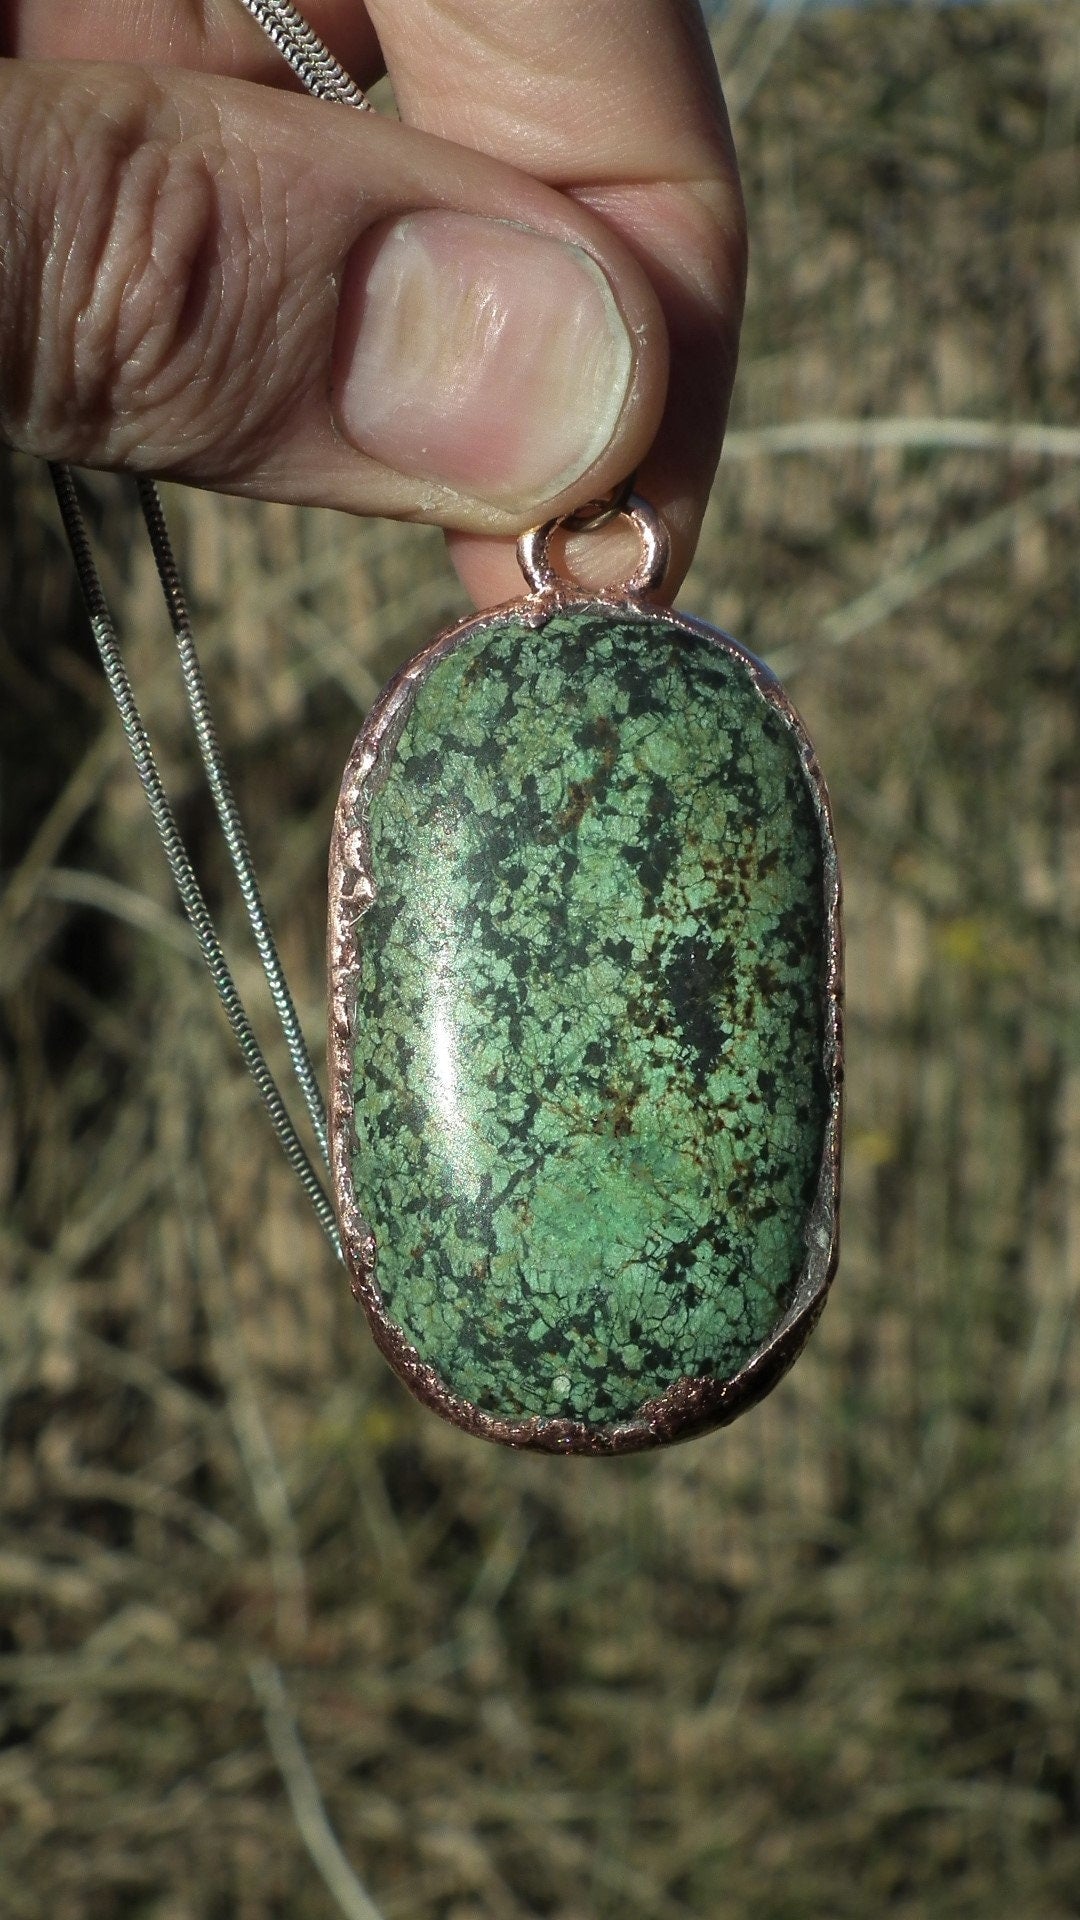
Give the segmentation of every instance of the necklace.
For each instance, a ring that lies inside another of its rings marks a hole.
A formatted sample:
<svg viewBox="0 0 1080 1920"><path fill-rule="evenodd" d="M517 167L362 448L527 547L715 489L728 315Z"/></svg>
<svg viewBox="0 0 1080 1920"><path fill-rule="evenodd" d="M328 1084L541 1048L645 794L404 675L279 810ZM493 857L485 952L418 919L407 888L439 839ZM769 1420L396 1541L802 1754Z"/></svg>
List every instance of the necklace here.
<svg viewBox="0 0 1080 1920"><path fill-rule="evenodd" d="M330 1150L334 1203L304 1150L252 1031L165 797L96 573L70 474L55 471L58 499L103 662L187 914L272 1121L389 1363L420 1400L471 1433L517 1447L597 1454L636 1451L722 1425L765 1395L796 1358L823 1307L837 1259L842 1064L840 882L827 793L806 729L773 674L728 637L650 600L666 573L666 532L636 495L611 503L637 530L641 562L628 580L587 596L552 565L554 522L522 536L517 553L528 591L517 601L440 633L402 668L372 709L347 764L331 845L329 939L329 1124L265 915L219 752L169 539L153 484L139 483L206 774L320 1151ZM365 100L290 4L243 0L312 92L365 107Z"/></svg>

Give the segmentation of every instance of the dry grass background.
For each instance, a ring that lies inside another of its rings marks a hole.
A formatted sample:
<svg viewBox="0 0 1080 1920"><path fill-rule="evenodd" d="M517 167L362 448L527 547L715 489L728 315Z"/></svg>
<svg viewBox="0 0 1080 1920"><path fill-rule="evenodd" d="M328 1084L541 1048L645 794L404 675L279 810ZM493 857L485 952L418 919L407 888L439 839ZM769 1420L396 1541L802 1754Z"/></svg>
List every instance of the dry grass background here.
<svg viewBox="0 0 1080 1920"><path fill-rule="evenodd" d="M728 626L786 672L832 776L848 885L851 1034L845 1254L834 1300L806 1358L769 1404L729 1432L652 1460L597 1464L513 1457L476 1445L414 1408L383 1368L272 1144L176 914L155 841L76 609L49 494L29 462L4 465L0 673L5 794L0 976L7 1079L0 1131L4 1463L0 1571L0 1913L23 1920L319 1920L365 1909L320 1825L324 1809L386 1920L806 1920L815 1915L1063 1919L1080 1911L1080 634L1080 461L1054 454L941 447L940 417L1077 421L1080 65L1067 7L762 18L742 8L722 28L755 234L754 279L733 441L685 604ZM180 495L170 502L228 754L308 1030L321 1038L324 851L338 773L358 715L390 668L458 605L436 535ZM236 954L247 952L199 790L152 574L119 482L91 484L106 578L178 803ZM784 455L760 437L766 422L858 419L861 449ZM926 421L924 446L896 448L875 420L898 413ZM238 961L242 984L265 1013L251 960Z"/></svg>

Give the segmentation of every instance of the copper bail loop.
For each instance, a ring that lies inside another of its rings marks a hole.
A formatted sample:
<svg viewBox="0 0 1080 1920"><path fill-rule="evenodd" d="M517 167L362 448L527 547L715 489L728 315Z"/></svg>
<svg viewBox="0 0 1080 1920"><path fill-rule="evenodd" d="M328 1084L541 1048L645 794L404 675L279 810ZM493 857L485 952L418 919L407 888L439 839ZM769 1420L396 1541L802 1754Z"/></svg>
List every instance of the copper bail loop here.
<svg viewBox="0 0 1080 1920"><path fill-rule="evenodd" d="M574 587L573 581L555 569L548 558L550 542L557 531L584 531L596 528L621 515L632 523L640 541L641 557L637 568L626 580L613 583L603 591L636 599L662 586L668 568L670 553L670 540L662 520L650 504L639 495L630 493L621 505L604 507L593 516L588 508L583 510L588 517L583 521L578 513L560 517L528 531L519 538L517 553L519 565L531 589L539 595Z"/></svg>
<svg viewBox="0 0 1080 1920"><path fill-rule="evenodd" d="M597 530L625 512L634 492L636 473L632 470L623 481L603 495L586 502L569 514L562 517L561 524L568 532L587 532Z"/></svg>

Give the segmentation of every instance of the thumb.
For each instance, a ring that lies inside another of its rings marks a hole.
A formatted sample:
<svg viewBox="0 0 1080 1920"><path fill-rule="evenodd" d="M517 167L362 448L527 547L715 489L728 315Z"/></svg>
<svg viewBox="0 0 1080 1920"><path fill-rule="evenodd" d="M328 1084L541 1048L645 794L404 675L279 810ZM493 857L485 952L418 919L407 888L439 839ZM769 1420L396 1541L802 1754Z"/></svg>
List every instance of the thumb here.
<svg viewBox="0 0 1080 1920"><path fill-rule="evenodd" d="M616 484L645 453L662 415L667 341L655 295L629 252L588 210L503 163L386 120L237 81L127 67L0 61L0 434L16 446L60 461L150 471L229 491L438 522L471 532L510 533Z"/></svg>

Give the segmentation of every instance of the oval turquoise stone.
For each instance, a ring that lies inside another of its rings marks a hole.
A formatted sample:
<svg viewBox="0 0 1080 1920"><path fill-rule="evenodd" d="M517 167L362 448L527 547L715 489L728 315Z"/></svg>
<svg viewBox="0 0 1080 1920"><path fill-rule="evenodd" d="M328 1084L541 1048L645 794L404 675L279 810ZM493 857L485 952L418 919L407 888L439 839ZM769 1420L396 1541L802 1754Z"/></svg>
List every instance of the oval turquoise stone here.
<svg viewBox="0 0 1080 1920"><path fill-rule="evenodd" d="M820 1178L830 1096L825 1074L827 937L821 820L791 725L761 693L745 662L711 639L656 615L613 614L592 603L532 625L510 618L472 633L435 661L382 746L360 802L375 900L359 920L355 1012L351 1025L351 1171L356 1201L376 1240L375 1278L387 1313L455 1395L499 1419L559 1418L610 1428L683 1379L730 1378L772 1335L790 1304L807 1256L808 1222Z"/></svg>

